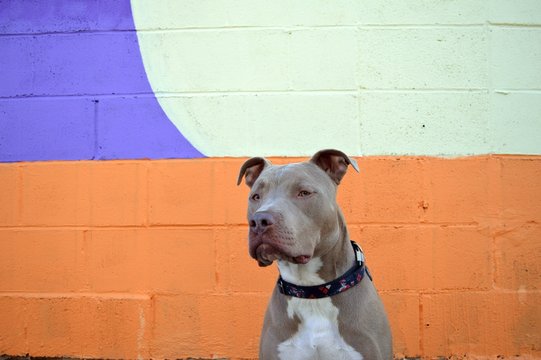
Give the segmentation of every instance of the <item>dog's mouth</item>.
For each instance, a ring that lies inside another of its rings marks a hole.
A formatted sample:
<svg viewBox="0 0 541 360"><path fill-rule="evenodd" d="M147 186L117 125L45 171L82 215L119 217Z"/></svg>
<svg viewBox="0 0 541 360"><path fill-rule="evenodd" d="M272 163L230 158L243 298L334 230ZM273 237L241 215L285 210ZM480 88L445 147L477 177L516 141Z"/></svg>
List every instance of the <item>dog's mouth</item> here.
<svg viewBox="0 0 541 360"><path fill-rule="evenodd" d="M309 262L312 256L307 255L291 256L282 251L276 247L270 244L266 243L261 243L256 247L254 257L258 262L259 266L263 267L271 265L273 261L278 260L284 260L296 264L305 264Z"/></svg>

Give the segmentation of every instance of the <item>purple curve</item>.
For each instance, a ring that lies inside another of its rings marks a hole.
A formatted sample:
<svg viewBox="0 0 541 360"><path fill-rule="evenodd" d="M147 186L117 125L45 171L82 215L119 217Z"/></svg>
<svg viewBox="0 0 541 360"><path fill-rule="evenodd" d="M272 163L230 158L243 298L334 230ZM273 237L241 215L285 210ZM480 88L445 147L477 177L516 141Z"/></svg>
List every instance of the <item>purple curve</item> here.
<svg viewBox="0 0 541 360"><path fill-rule="evenodd" d="M204 157L178 130L163 111L152 91L142 61L129 0L111 1L102 0L0 1L0 162L51 160L195 158Z"/></svg>

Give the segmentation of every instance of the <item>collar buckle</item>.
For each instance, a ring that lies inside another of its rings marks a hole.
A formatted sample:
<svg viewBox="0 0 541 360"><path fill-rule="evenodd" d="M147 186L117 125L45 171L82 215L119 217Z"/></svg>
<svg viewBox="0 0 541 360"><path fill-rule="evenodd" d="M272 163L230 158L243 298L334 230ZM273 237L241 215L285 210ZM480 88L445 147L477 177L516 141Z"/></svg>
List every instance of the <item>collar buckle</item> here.
<svg viewBox="0 0 541 360"><path fill-rule="evenodd" d="M361 247L356 242L352 241L351 242L355 252L356 261L358 265L359 266L363 266L365 262L365 258L364 253Z"/></svg>

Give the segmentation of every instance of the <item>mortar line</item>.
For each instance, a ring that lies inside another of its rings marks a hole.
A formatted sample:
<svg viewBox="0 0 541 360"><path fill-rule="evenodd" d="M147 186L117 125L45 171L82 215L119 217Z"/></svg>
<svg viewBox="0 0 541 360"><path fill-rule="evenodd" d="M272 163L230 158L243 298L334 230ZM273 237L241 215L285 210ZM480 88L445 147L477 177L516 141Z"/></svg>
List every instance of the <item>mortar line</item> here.
<svg viewBox="0 0 541 360"><path fill-rule="evenodd" d="M149 347L149 355L150 359L153 359L153 346L155 338L156 318L156 298L155 294L151 294L150 297L150 304L151 310L150 308L151 323L150 327L149 344L148 349Z"/></svg>
<svg viewBox="0 0 541 360"><path fill-rule="evenodd" d="M98 158L99 146L99 142L98 138L99 134L98 131L99 131L98 127L99 119L98 120L99 112L98 110L99 100L97 99L92 100L92 101L94 105L94 112L93 116L94 126L94 144L92 160L94 160Z"/></svg>
<svg viewBox="0 0 541 360"><path fill-rule="evenodd" d="M422 297L423 296L421 292L419 292L418 295L418 303L419 309L418 307L419 315L419 338L418 340L419 352L421 356L424 356L424 321L424 313Z"/></svg>
<svg viewBox="0 0 541 360"><path fill-rule="evenodd" d="M156 27L148 27L136 29L127 28L121 29L76 29L65 31L57 31L53 30L38 32L1 33L0 37L24 37L47 36L69 36L92 35L103 35L126 34L136 33L141 34L152 34L190 32L223 32L246 31L290 31L329 30L340 30L357 28L366 29L419 29L434 28L438 29L451 28L474 28L483 26L483 23L452 23L440 24L436 23L414 24L388 23L390 24L355 22L357 23L343 24L338 25L330 24L314 24L292 25L228 25L206 26L191 26L164 28ZM530 27L535 28L541 26L538 24L526 24L496 23L490 23L491 26L506 27Z"/></svg>
<svg viewBox="0 0 541 360"><path fill-rule="evenodd" d="M309 31L313 30L317 31L326 30L352 30L356 28L361 29L419 29L434 28L438 29L453 28L474 28L482 27L484 23L460 24L455 24L451 23L447 24L384 24L358 23L350 23L352 24L328 25L317 24L309 25L273 25L261 26L249 25L225 26L191 27L153 28L147 28L137 29L137 34L163 34L189 32L226 32L249 31Z"/></svg>
<svg viewBox="0 0 541 360"><path fill-rule="evenodd" d="M114 224L92 225L38 225L34 224L14 225L1 225L0 230L22 230L26 229L39 230L56 230L60 229L71 230L135 230L166 229L175 230L190 229L195 230L199 229L204 230L218 229L218 230L241 229L247 229L248 225L244 223L216 224L143 224L136 224L124 225ZM480 226L477 222L452 223L422 222L394 223L378 223L374 222L366 223L349 222L348 225L353 228L364 227L379 227L386 228L393 227L398 229L402 228L421 227L429 228L432 227L466 227L470 228Z"/></svg>
<svg viewBox="0 0 541 360"><path fill-rule="evenodd" d="M517 28L524 29L529 28L536 29L541 28L541 24L536 24L532 23L528 24L524 23L525 24L517 23L505 23L493 22L487 21L487 25L490 27L494 27L506 29L519 29Z"/></svg>
<svg viewBox="0 0 541 360"><path fill-rule="evenodd" d="M488 77L486 86L487 85L489 92L487 99L488 103L488 119L492 119L492 104L493 102L491 98L495 92L493 81L492 71L493 57L492 45L493 41L493 35L490 29L490 24L488 20L484 23L484 29L486 40L485 52L486 58L486 69L485 71ZM491 127L493 126L491 121L487 120L485 127L485 132L490 138L485 140L493 144L493 140L494 134ZM490 150L492 151L494 145L490 145Z"/></svg>
<svg viewBox="0 0 541 360"><path fill-rule="evenodd" d="M64 36L97 35L111 35L121 33L135 33L138 31L135 29L113 29L103 30L93 29L95 30L87 29L76 29L69 31L54 31L32 32L8 33L0 33L0 37L30 37L53 36Z"/></svg>
<svg viewBox="0 0 541 360"><path fill-rule="evenodd" d="M23 220L22 222L23 217L24 191L23 167L25 165L20 164L16 166L17 178L17 207L18 205L16 222L18 226L22 226Z"/></svg>
<svg viewBox="0 0 541 360"><path fill-rule="evenodd" d="M81 249L81 257L84 268L86 268L88 265L87 248L92 241L92 234L88 232L90 231L88 230L83 230ZM85 276L82 280L82 288L86 290L91 289L91 282L89 278Z"/></svg>
<svg viewBox="0 0 541 360"><path fill-rule="evenodd" d="M112 292L45 292L27 291L29 292L21 291L15 291L11 292L0 292L0 297L29 298L43 299L44 298L58 298L75 299L82 298L105 299L115 299L121 300L125 299L132 300L150 300L150 295L142 293Z"/></svg>
<svg viewBox="0 0 541 360"><path fill-rule="evenodd" d="M0 101L30 100L47 99L84 99L92 101L99 99L117 98L136 97L147 97L154 96L154 92L139 92L137 93L109 94L101 94L97 93L89 94L17 94L10 96L0 96Z"/></svg>
<svg viewBox="0 0 541 360"><path fill-rule="evenodd" d="M362 141L364 133L363 131L362 104L362 75L360 37L360 30L358 27L355 32L355 54L356 56L354 73L355 75L355 84L357 88L356 95L356 99L357 107L356 111L357 121L357 128L359 132L358 136L360 140L357 146L358 146L357 150L359 154L363 154L364 150L364 142Z"/></svg>
<svg viewBox="0 0 541 360"><path fill-rule="evenodd" d="M490 91L494 93L507 94L517 93L520 94L541 94L541 89L524 89L498 88L491 88Z"/></svg>
<svg viewBox="0 0 541 360"><path fill-rule="evenodd" d="M54 298L72 298L91 297L89 298L136 299L148 300L155 296L175 296L198 295L204 296L209 295L222 295L235 294L248 295L267 296L273 290L273 286L271 282L267 291L239 291L229 290L215 291L187 292L181 291L173 292L156 291L149 289L144 291L130 292L121 291L117 292L107 291L95 291L91 292L87 291L58 292L22 291L0 291L0 297ZM419 294L420 296L427 295L451 295L464 292L465 290L473 294L492 294L496 295L501 294L513 295L517 293L517 289L506 289L502 288L492 289L460 288L454 289L397 289L389 290L385 289L377 290L382 294ZM532 289L522 291L526 294L541 294L541 289Z"/></svg>
<svg viewBox="0 0 541 360"><path fill-rule="evenodd" d="M145 195L143 200L144 204L144 212L143 227L145 228L149 228L150 224L150 180L151 182L150 175L150 162L146 161L142 163L142 164L145 174Z"/></svg>
<svg viewBox="0 0 541 360"><path fill-rule="evenodd" d="M499 157L494 159L495 164L493 164L495 173L491 178L489 185L494 193L491 196L492 201L494 201L494 207L496 222L497 220L496 229L492 228L491 234L492 260L492 285L494 289L497 289L497 281L499 273L499 270L497 258L497 231L501 227L502 217L502 183L503 163Z"/></svg>
<svg viewBox="0 0 541 360"><path fill-rule="evenodd" d="M141 230L145 231L154 229L157 230L212 230L216 229L223 230L231 229L231 226L225 225L186 225L182 224L176 225L166 225L146 226L142 224L140 225L128 225L124 226L120 225L105 225L101 226L97 225L33 225L6 226L0 226L0 231L9 230L27 230L38 231L49 230L54 231L61 230L84 231L96 231L109 230L113 231L124 230Z"/></svg>
<svg viewBox="0 0 541 360"><path fill-rule="evenodd" d="M489 88L366 88L361 87L357 88L333 89L266 89L244 90L206 90L184 91L164 91L132 93L112 94L60 94L56 95L46 94L31 95L23 94L18 94L11 96L0 96L0 101L17 101L47 99L78 99L96 101L103 99L146 98L154 97L159 98L191 97L236 96L287 95L344 95L357 96L363 93L389 93L393 94L416 93L431 93L440 94L456 93L460 94L465 93L488 93L492 90ZM494 91L505 93L525 93L540 94L541 90L535 89L498 89Z"/></svg>

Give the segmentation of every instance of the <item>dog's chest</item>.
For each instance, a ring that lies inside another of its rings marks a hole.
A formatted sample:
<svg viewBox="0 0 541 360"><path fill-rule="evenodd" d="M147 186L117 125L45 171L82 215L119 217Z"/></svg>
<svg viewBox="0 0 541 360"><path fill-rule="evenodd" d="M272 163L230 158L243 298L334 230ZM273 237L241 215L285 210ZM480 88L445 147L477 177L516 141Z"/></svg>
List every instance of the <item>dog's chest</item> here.
<svg viewBox="0 0 541 360"><path fill-rule="evenodd" d="M287 316L292 319L296 318L300 321L298 331L291 337L278 345L278 352L280 359L287 359L306 360L310 359L355 360L363 360L362 355L349 345L345 341L339 333L338 320L339 309L333 304L330 298L314 299L302 299L293 297L287 301ZM311 260L312 266L303 268L308 271L299 274L298 268L289 265L280 267L281 274L287 281L296 282L302 281L307 285L315 285L324 281L317 275L317 271L321 265L320 260L316 258Z"/></svg>

